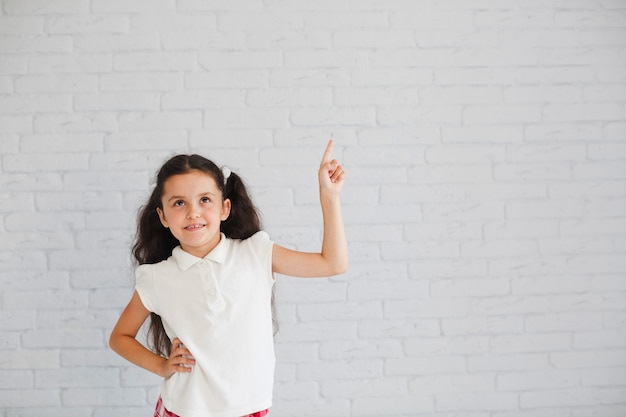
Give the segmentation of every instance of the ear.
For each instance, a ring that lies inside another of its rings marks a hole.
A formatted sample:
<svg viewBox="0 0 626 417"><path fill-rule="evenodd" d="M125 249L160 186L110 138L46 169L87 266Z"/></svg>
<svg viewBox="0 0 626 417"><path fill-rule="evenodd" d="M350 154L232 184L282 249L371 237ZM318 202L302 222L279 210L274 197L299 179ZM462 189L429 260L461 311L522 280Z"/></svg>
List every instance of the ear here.
<svg viewBox="0 0 626 417"><path fill-rule="evenodd" d="M157 210L158 215L162 225L166 228L168 228L169 227L167 222L163 211L161 208L157 207L156 212Z"/></svg>
<svg viewBox="0 0 626 417"><path fill-rule="evenodd" d="M229 217L231 209L231 203L230 199L224 199L222 206L222 211L221 220L224 221Z"/></svg>

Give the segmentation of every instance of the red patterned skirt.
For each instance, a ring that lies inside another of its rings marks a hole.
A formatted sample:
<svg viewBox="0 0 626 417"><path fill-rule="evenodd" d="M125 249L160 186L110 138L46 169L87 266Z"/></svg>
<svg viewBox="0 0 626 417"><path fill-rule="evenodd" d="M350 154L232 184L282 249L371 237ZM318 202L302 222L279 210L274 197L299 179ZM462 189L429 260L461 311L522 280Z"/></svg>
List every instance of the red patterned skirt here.
<svg viewBox="0 0 626 417"><path fill-rule="evenodd" d="M167 410L163 405L161 396L159 398L155 410L154 417L179 417L179 416ZM251 414L241 417L263 417L268 416L270 410L264 410Z"/></svg>

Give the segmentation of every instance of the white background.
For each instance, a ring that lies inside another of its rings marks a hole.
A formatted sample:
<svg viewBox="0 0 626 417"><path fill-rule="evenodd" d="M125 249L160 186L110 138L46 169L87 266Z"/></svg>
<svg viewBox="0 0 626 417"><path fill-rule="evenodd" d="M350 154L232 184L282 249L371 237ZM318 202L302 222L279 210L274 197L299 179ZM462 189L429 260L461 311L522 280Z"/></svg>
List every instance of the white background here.
<svg viewBox="0 0 626 417"><path fill-rule="evenodd" d="M168 155L197 151L243 175L261 211L266 229L278 243L303 250L319 249L321 228L315 172L328 137L337 140L336 155L349 171L343 202L352 266L347 274L328 280L278 279L277 379L272 417L368 417L620 417L626 414L626 2L618 0L3 0L0 22L0 417L150 416L158 394L159 379L118 359L107 347L108 333L133 291L130 251L137 209L150 191L153 174Z"/></svg>

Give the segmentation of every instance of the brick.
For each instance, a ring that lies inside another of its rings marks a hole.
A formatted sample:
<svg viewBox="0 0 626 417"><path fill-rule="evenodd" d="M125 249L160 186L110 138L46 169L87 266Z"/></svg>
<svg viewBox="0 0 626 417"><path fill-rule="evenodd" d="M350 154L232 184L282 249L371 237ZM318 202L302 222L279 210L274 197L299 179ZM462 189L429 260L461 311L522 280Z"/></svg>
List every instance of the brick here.
<svg viewBox="0 0 626 417"><path fill-rule="evenodd" d="M88 155L81 153L70 153L61 156L57 155L34 154L11 155L3 157L2 161L4 169L8 172L19 172L66 171L74 171L87 169L88 163Z"/></svg>
<svg viewBox="0 0 626 417"><path fill-rule="evenodd" d="M330 327L328 322L316 322L289 324L281 325L281 339L287 342L317 342L353 339L356 332L356 323L348 321L334 321Z"/></svg>
<svg viewBox="0 0 626 417"><path fill-rule="evenodd" d="M551 361L557 369L574 369L583 368L606 367L624 366L626 359L626 352L622 349L605 351L603 355L598 355L598 351L567 352L555 353L551 353Z"/></svg>
<svg viewBox="0 0 626 417"><path fill-rule="evenodd" d="M610 369L600 369L586 370L582 372L582 386L591 386L602 387L623 385L625 380L626 371L626 367L614 367Z"/></svg>
<svg viewBox="0 0 626 417"><path fill-rule="evenodd" d="M402 345L399 340L383 341L375 341L370 340L359 342L349 341L327 342L321 344L319 350L321 360L332 360L341 359L345 356L346 352L350 352L351 357L357 359L369 358L402 357L403 355Z"/></svg>
<svg viewBox="0 0 626 417"><path fill-rule="evenodd" d="M489 349L489 344L490 336L476 336L478 335L464 336L442 337L436 334L436 337L429 337L409 338L404 343L405 350L408 355L421 356L425 357L447 355L451 356L462 355L480 355ZM434 335L424 335L428 337Z"/></svg>
<svg viewBox="0 0 626 417"><path fill-rule="evenodd" d="M253 51L249 52L237 51L228 51L214 52L210 50L198 53L198 63L200 67L208 70L241 69L266 69L277 68L281 66L283 61L282 55L273 51Z"/></svg>
<svg viewBox="0 0 626 417"><path fill-rule="evenodd" d="M427 357L429 358L420 357L390 358L385 361L385 375L401 376L406 375L406 376L423 375L445 373L456 373L465 371L465 359L460 356L441 356L437 357Z"/></svg>
<svg viewBox="0 0 626 417"><path fill-rule="evenodd" d="M137 388L69 388L61 392L61 397L63 405L67 407L86 406L84 405L97 406L112 406L145 405L145 394L144 390Z"/></svg>
<svg viewBox="0 0 626 417"><path fill-rule="evenodd" d="M427 222L452 221L466 221L489 220L496 220L505 218L505 208L503 204L499 202L487 202L485 203L452 203L430 204L423 206L423 214L424 218ZM461 177L459 172L459 178Z"/></svg>
<svg viewBox="0 0 626 417"><path fill-rule="evenodd" d="M183 78L181 74L171 73L157 73L152 72L144 73L104 74L100 76L100 88L104 91L169 91L182 89L183 83Z"/></svg>
<svg viewBox="0 0 626 417"><path fill-rule="evenodd" d="M261 0L235 0L227 2L223 2L218 0L180 0L177 6L179 10L186 11L259 11L263 9L263 4Z"/></svg>
<svg viewBox="0 0 626 417"><path fill-rule="evenodd" d="M289 115L287 109L261 108L247 108L243 109L237 109L223 110L225 109L213 110L209 109L204 111L204 126L208 128L226 129L259 128L283 128L288 125Z"/></svg>
<svg viewBox="0 0 626 417"><path fill-rule="evenodd" d="M106 135L103 140L104 146L107 152L117 152L140 151L148 147L156 151L169 151L173 149L184 149L188 148L188 133L184 131L171 130L163 132L146 131L118 132ZM159 163L156 161L146 161L155 172ZM134 163L140 162L133 158Z"/></svg>
<svg viewBox="0 0 626 417"><path fill-rule="evenodd" d="M133 51L154 51L160 49L159 39L154 34L131 34L127 33L119 34L115 33L111 34L103 34L95 33L93 34L87 34L74 38L74 49L79 52L89 53L96 52L106 53L105 52L113 53Z"/></svg>
<svg viewBox="0 0 626 417"><path fill-rule="evenodd" d="M538 334L508 335L496 336L491 340L490 349L493 353L504 354L510 353L551 352L568 350L571 346L571 335L561 333L559 334ZM519 387L515 389L525 389Z"/></svg>
<svg viewBox="0 0 626 417"><path fill-rule="evenodd" d="M360 68L352 71L351 76L352 84L356 86L392 86L405 85L413 87L417 85L429 85L433 84L434 72L429 69L418 69L392 68L386 69Z"/></svg>
<svg viewBox="0 0 626 417"><path fill-rule="evenodd" d="M2 19L3 23L2 27L0 27L0 33L5 34L42 34L44 31L44 21L43 17L35 16L13 16L5 14Z"/></svg>
<svg viewBox="0 0 626 417"><path fill-rule="evenodd" d="M340 28L342 30L333 32L332 42L335 47L342 48L369 48L373 47L380 48L398 48L411 47L415 45L415 36L411 31L405 30L387 30L383 31L377 30L369 30L345 31L346 27L342 25Z"/></svg>
<svg viewBox="0 0 626 417"><path fill-rule="evenodd" d="M113 63L113 67L115 71L126 72L138 71L139 72L149 72L154 71L158 72L167 71L189 71L197 69L198 64L195 53L182 51L170 52L153 51L155 52L125 52L116 54Z"/></svg>
<svg viewBox="0 0 626 417"><path fill-rule="evenodd" d="M32 116L28 115L18 115L15 114L11 115L6 115L0 116L0 134L7 134L30 133L33 129Z"/></svg>
<svg viewBox="0 0 626 417"><path fill-rule="evenodd" d="M459 9L459 11L445 11L429 10L428 13L418 13L412 14L405 11L396 11L391 13L390 18L390 26L393 28L414 29L434 29L446 31L452 30L462 30L466 31L474 28L474 17L472 13L468 11Z"/></svg>
<svg viewBox="0 0 626 417"><path fill-rule="evenodd" d="M389 301L384 304L385 317L392 319L396 319L403 318L407 319L414 318L429 318L462 317L466 315L468 310L468 300L456 298L457 299L425 299L417 301L413 300L405 300Z"/></svg>
<svg viewBox="0 0 626 417"><path fill-rule="evenodd" d="M80 94L74 95L74 109L81 111L113 111L117 110L126 111L157 111L161 106L159 93L145 93L141 92L135 93L119 93Z"/></svg>
<svg viewBox="0 0 626 417"><path fill-rule="evenodd" d="M369 28L388 28L388 22L386 14L375 12L352 12L348 13L338 12L316 12L308 13L304 20L305 26L313 30L328 29L356 29L361 30Z"/></svg>
<svg viewBox="0 0 626 417"><path fill-rule="evenodd" d="M383 361L379 359L356 359L348 361L329 361L311 364L299 364L297 374L299 380L313 380L321 378L332 379L353 379L379 377L382 375Z"/></svg>
<svg viewBox="0 0 626 417"><path fill-rule="evenodd" d="M284 66L289 69L294 68L356 68L366 66L367 60L367 56L365 52L358 50L345 49L343 50L333 50L329 51L321 50L302 50L286 51L284 55Z"/></svg>
<svg viewBox="0 0 626 417"><path fill-rule="evenodd" d="M447 145L445 146L436 146L427 148L426 153L426 161L430 164L452 164L456 163L465 165L472 164L502 163L505 159L505 151L503 147L495 146L480 146Z"/></svg>
<svg viewBox="0 0 626 417"><path fill-rule="evenodd" d="M437 396L455 393L482 393L496 390L496 376L492 373L477 375L463 375L461 374L455 375L452 383L448 376L439 375L419 376L412 379L409 383L409 388L410 392L428 396Z"/></svg>
<svg viewBox="0 0 626 417"><path fill-rule="evenodd" d="M22 330L29 329L33 326L34 322L34 315L32 311L17 311L5 310L0 313L1 322L0 325L0 330L5 331Z"/></svg>
<svg viewBox="0 0 626 417"><path fill-rule="evenodd" d="M470 317L466 318L446 318L442 320L442 329L444 335L472 335L517 333L523 330L523 320L518 317Z"/></svg>
<svg viewBox="0 0 626 417"><path fill-rule="evenodd" d="M477 126L451 127L442 126L442 142L447 143L519 143L523 141L524 137L524 132L521 127L513 126L487 126Z"/></svg>
<svg viewBox="0 0 626 417"><path fill-rule="evenodd" d="M520 354L511 354L499 355L493 354L491 355L479 354L469 357L467 361L467 369L470 371L522 371L543 370L549 367L549 356L545 353L522 353Z"/></svg>
<svg viewBox="0 0 626 417"><path fill-rule="evenodd" d="M275 88L268 90L252 90L247 92L245 101L247 105L255 107L277 107L308 106L331 105L332 101L332 92L330 89L312 88L297 88L281 89Z"/></svg>
<svg viewBox="0 0 626 417"><path fill-rule="evenodd" d="M95 16L85 15L83 16L58 16L50 18L46 20L46 32L54 34L74 34L97 33L124 33L129 31L129 18L120 16Z"/></svg>
<svg viewBox="0 0 626 417"><path fill-rule="evenodd" d="M59 393L58 389L38 390L30 388L32 389L12 389L0 391L0 401L3 405L3 407L10 407L15 408L20 407L24 404L34 407L55 407L60 405Z"/></svg>
<svg viewBox="0 0 626 417"><path fill-rule="evenodd" d="M351 398L378 398L391 397L395 395L408 394L407 387L407 379L403 378L387 378L384 380L368 379L346 380L327 380L322 382L320 389L322 396L329 398L341 398L341 395L347 395Z"/></svg>
<svg viewBox="0 0 626 417"><path fill-rule="evenodd" d="M549 309L550 301L549 297L513 297L504 295L497 298L477 298L471 302L470 311L476 315L499 316L504 314L508 315L533 314L542 313Z"/></svg>
<svg viewBox="0 0 626 417"><path fill-rule="evenodd" d="M30 68L32 68L32 73L51 73L55 74L82 73L90 74L111 71L113 67L113 59L111 54L98 54L93 53L89 54L52 54L32 55L30 62Z"/></svg>
<svg viewBox="0 0 626 417"><path fill-rule="evenodd" d="M592 388L572 388L561 390L546 390L538 392L531 392L525 393L520 396L520 405L525 408L550 407L559 404L572 407L581 406L589 406L602 401L603 396L601 390Z"/></svg>
<svg viewBox="0 0 626 417"><path fill-rule="evenodd" d="M323 320L353 320L376 319L381 319L383 316L381 303L377 302L367 302L363 301L355 302L343 301L339 303L324 303L324 311L320 312L320 303L310 304L302 304L297 306L297 318L303 322L309 322Z"/></svg>
<svg viewBox="0 0 626 417"><path fill-rule="evenodd" d="M512 105L501 106L487 105L480 106L476 105L466 106L463 112L463 122L470 125L475 124L522 124L539 122L542 118L542 111L536 106Z"/></svg>
<svg viewBox="0 0 626 417"><path fill-rule="evenodd" d="M405 281L396 279L392 282L385 282L359 281L350 283L347 294L349 300L379 300L381 296L386 300L417 298L427 296L429 292L429 283L425 281Z"/></svg>
<svg viewBox="0 0 626 417"><path fill-rule="evenodd" d="M508 281L497 279L482 278L484 279L444 280L438 280L430 284L430 294L434 297L471 297L502 296L509 293L509 285Z"/></svg>
<svg viewBox="0 0 626 417"><path fill-rule="evenodd" d="M0 389L4 390L15 389L27 389L33 387L33 375L32 371L20 370L4 370L0 372L1 380L0 385Z"/></svg>
<svg viewBox="0 0 626 417"><path fill-rule="evenodd" d="M432 397L418 396L396 396L384 399L376 398L365 398L352 400L354 401L353 409L361 415L366 416L377 416L391 409L397 410L402 413L432 413L434 410L434 401Z"/></svg>
<svg viewBox="0 0 626 417"><path fill-rule="evenodd" d="M418 28L416 32L416 39L418 47L427 48L480 48L489 47L494 48L503 42L498 39L505 36L503 35L495 36L492 30L483 30L476 32L461 28L457 29L449 29L445 31L439 31L426 28L422 29Z"/></svg>
<svg viewBox="0 0 626 417"><path fill-rule="evenodd" d="M185 75L185 85L193 89L212 88L263 88L268 86L269 82L269 72L265 69L231 69L227 70L221 69L213 69L208 72L201 72L189 73Z"/></svg>
<svg viewBox="0 0 626 417"><path fill-rule="evenodd" d="M128 112L123 114L119 119L119 131L143 131L156 129L159 130L168 130L195 129L202 127L202 112L195 110L188 111L154 112Z"/></svg>
<svg viewBox="0 0 626 417"><path fill-rule="evenodd" d="M601 331L579 332L575 333L573 337L573 347L577 349L588 349L611 348L619 348L623 347L624 336L623 332L617 331Z"/></svg>
<svg viewBox="0 0 626 417"><path fill-rule="evenodd" d="M593 312L571 312L567 313L556 313L548 315L536 315L525 318L525 330L533 332L552 332L575 331L586 331L602 327L602 317L601 313Z"/></svg>
<svg viewBox="0 0 626 417"><path fill-rule="evenodd" d="M289 382L277 384L277 395L273 396L278 400L284 399L297 400L310 399L311 393L319 391L318 385L316 382L308 381L289 381Z"/></svg>
<svg viewBox="0 0 626 417"><path fill-rule="evenodd" d="M272 69L269 76L269 85L279 87L321 87L346 86L350 84L350 74L347 69L339 68L304 68L302 69Z"/></svg>
<svg viewBox="0 0 626 417"><path fill-rule="evenodd" d="M9 54L20 53L30 53L34 54L39 53L67 53L72 50L71 39L65 36L46 37L34 36L17 36L5 35L0 41L0 52Z"/></svg>
<svg viewBox="0 0 626 417"><path fill-rule="evenodd" d="M112 387L117 385L119 380L119 370L113 368L109 369L79 368L70 368L72 369L38 370L35 373L35 388L69 388L87 386L91 386L95 388L106 387Z"/></svg>
<svg viewBox="0 0 626 417"><path fill-rule="evenodd" d="M431 337L440 335L440 325L438 320L434 319L424 319L412 320L410 324L405 320L400 319L370 320L365 320L359 321L359 326L358 333L359 337L369 339L379 339L414 337Z"/></svg>
<svg viewBox="0 0 626 417"><path fill-rule="evenodd" d="M25 408L11 409L7 415L13 417L19 417L20 413L32 415L37 415L43 417L81 417L92 411L93 407L74 407L70 408L58 407L50 408L32 407L23 407ZM124 414L128 416L132 414Z"/></svg>
<svg viewBox="0 0 626 417"><path fill-rule="evenodd" d="M370 126L375 124L375 113L373 108L369 107L341 107L335 108L321 107L298 108L293 108L290 112L290 119L291 123L297 126L340 126L353 125Z"/></svg>
<svg viewBox="0 0 626 417"><path fill-rule="evenodd" d="M332 44L332 34L321 32L293 32L275 31L273 30L268 32L262 31L255 32L252 34L246 34L246 40L242 43L254 49L289 49L312 48L329 48ZM237 49L244 49L247 47L243 46Z"/></svg>
<svg viewBox="0 0 626 417"><path fill-rule="evenodd" d="M6 13L19 15L40 14L46 15L47 14L87 12L89 9L89 2L85 0L62 0L52 5L48 2L44 0L7 0L4 5Z"/></svg>
<svg viewBox="0 0 626 417"><path fill-rule="evenodd" d="M444 411L473 410L489 410L493 411L504 410L515 410L518 406L518 394L490 392L486 393L474 393L467 393L445 394L437 396L437 409Z"/></svg>
<svg viewBox="0 0 626 417"><path fill-rule="evenodd" d="M138 1L132 4L119 0L104 1L100 0L95 0L91 6L93 11L97 13L139 13L146 10L150 10L153 12L159 12L163 13L175 11L175 2L172 0L162 0L150 1L144 0Z"/></svg>
<svg viewBox="0 0 626 417"><path fill-rule="evenodd" d="M126 387L135 387L158 386L162 380L159 376L141 368L134 367L130 368L127 367L121 370L120 381L121 386Z"/></svg>

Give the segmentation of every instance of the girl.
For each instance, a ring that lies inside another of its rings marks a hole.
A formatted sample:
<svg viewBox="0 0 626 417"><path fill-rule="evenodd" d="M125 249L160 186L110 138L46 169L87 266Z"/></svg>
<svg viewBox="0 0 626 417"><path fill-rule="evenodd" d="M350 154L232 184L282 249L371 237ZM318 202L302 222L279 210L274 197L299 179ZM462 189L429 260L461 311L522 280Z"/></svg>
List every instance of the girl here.
<svg viewBox="0 0 626 417"><path fill-rule="evenodd" d="M215 417L266 416L271 405L274 369L273 331L271 299L275 273L300 277L323 277L342 273L347 269L348 257L339 198L345 175L344 169L331 156L333 142L329 141L318 172L321 204L324 222L321 253L306 253L291 250L273 243L265 232L260 231L259 217L239 176L198 155L178 155L166 162L157 174L157 182L150 198L140 212L137 235L133 253L137 263L135 292L110 335L110 347L129 361L164 378L154 417ZM137 332L150 315L150 337L154 353L136 340Z"/></svg>

